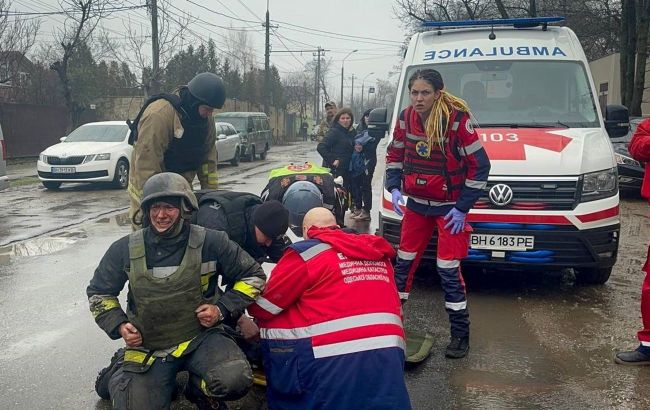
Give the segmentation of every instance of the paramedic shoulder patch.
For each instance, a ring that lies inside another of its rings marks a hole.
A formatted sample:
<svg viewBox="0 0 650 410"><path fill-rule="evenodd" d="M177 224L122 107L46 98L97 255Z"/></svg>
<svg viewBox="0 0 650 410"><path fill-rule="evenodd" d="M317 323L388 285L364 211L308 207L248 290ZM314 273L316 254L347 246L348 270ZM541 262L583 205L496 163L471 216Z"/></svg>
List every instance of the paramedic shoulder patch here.
<svg viewBox="0 0 650 410"><path fill-rule="evenodd" d="M474 129L472 123L470 122L472 121L468 119L465 124L465 127L467 131L469 134L473 134L474 133Z"/></svg>

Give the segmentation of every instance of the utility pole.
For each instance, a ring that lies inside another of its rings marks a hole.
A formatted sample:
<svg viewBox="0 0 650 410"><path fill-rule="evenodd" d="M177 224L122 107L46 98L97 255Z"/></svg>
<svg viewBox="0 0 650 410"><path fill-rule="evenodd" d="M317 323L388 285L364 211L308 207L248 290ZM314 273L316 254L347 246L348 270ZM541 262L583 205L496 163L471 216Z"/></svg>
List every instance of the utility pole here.
<svg viewBox="0 0 650 410"><path fill-rule="evenodd" d="M320 74L321 56L324 56L325 51L322 47L318 46L316 53L314 55L317 59L316 69L315 76L314 101L314 117L317 124L320 123L320 90L319 88Z"/></svg>
<svg viewBox="0 0 650 410"><path fill-rule="evenodd" d="M350 105L352 109L353 114L354 112L354 79L355 77L353 73L352 76L352 80L351 97L351 103Z"/></svg>
<svg viewBox="0 0 650 410"><path fill-rule="evenodd" d="M303 85L302 90L303 94L300 105L301 107L301 121L304 121L307 114L306 112L307 100L307 85L306 81L303 81ZM303 105L304 102L304 107Z"/></svg>
<svg viewBox="0 0 650 410"><path fill-rule="evenodd" d="M157 0L150 0L152 33L152 78L150 90L150 95L156 94L160 92L159 75L160 70L159 65L159 55L158 22L158 17Z"/></svg>
<svg viewBox="0 0 650 410"><path fill-rule="evenodd" d="M269 0L267 0L267 5L265 27L266 36L265 53L265 64L264 87L264 95L263 99L264 103L264 110L266 114L269 114L270 108L270 104L269 100L270 94L270 27L269 4Z"/></svg>
<svg viewBox="0 0 650 410"><path fill-rule="evenodd" d="M320 108L319 110L320 91L319 84L320 86L321 57L324 56L326 51L330 51L319 46L316 50L305 49L299 50L270 50L269 53L295 53L312 52L312 55L317 58L317 63L315 67L314 91L313 108L313 119L318 123L320 119ZM305 84L304 82L306 94L306 81Z"/></svg>

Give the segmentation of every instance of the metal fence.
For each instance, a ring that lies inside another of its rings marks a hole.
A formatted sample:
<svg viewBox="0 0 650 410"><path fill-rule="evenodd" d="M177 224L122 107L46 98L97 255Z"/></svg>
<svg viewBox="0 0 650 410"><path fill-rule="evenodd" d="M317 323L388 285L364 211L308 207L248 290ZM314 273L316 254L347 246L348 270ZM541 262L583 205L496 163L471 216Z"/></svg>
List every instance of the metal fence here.
<svg viewBox="0 0 650 410"><path fill-rule="evenodd" d="M6 145L8 158L13 158L37 156L42 151L49 146L59 142L59 138L65 135L69 127L69 119L67 109L62 106L51 106L27 104L0 103L0 124L2 128Z"/></svg>

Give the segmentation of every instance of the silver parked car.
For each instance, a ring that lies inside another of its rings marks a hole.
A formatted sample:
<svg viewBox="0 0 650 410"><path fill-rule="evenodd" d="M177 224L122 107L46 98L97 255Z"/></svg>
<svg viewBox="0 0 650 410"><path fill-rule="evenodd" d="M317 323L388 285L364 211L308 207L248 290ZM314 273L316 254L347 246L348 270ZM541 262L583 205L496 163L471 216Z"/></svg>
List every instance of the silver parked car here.
<svg viewBox="0 0 650 410"><path fill-rule="evenodd" d="M242 142L239 133L232 124L225 122L215 122L216 131L217 137L216 146L218 158L218 162L224 162L229 161L232 165L237 166L240 162L242 151Z"/></svg>
<svg viewBox="0 0 650 410"><path fill-rule="evenodd" d="M6 189L9 185L9 180L7 175L6 160L6 144L3 135L1 125L0 127L0 190Z"/></svg>

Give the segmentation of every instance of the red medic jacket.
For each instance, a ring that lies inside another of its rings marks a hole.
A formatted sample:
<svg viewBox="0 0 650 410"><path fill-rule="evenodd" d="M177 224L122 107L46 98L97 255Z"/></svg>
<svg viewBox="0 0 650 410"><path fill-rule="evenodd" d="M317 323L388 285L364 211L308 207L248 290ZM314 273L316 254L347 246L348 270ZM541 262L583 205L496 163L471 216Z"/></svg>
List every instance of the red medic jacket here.
<svg viewBox="0 0 650 410"><path fill-rule="evenodd" d="M336 228L312 228L309 232L310 239L292 244L272 272L263 294L248 308L251 315L258 319L262 340L287 340L308 339L313 350L313 358L320 358L393 347L405 348L400 302L394 280L394 273L390 261L395 255L395 251L385 239L373 235L348 233Z"/></svg>
<svg viewBox="0 0 650 410"><path fill-rule="evenodd" d="M388 149L386 160L386 188L389 192L396 188L402 189L415 202L424 206L444 208L444 214L453 206L466 213L478 199L486 185L490 168L489 160L467 114L453 110L450 119L450 124L444 140L444 152L436 145L432 147L428 146L423 123L418 113L410 106L402 111L393 133L393 139Z"/></svg>
<svg viewBox="0 0 650 410"><path fill-rule="evenodd" d="M645 171L641 191L642 196L646 198L650 201L650 119L646 119L638 125L637 129L632 138L629 144L628 149L633 158L638 161L645 162Z"/></svg>

